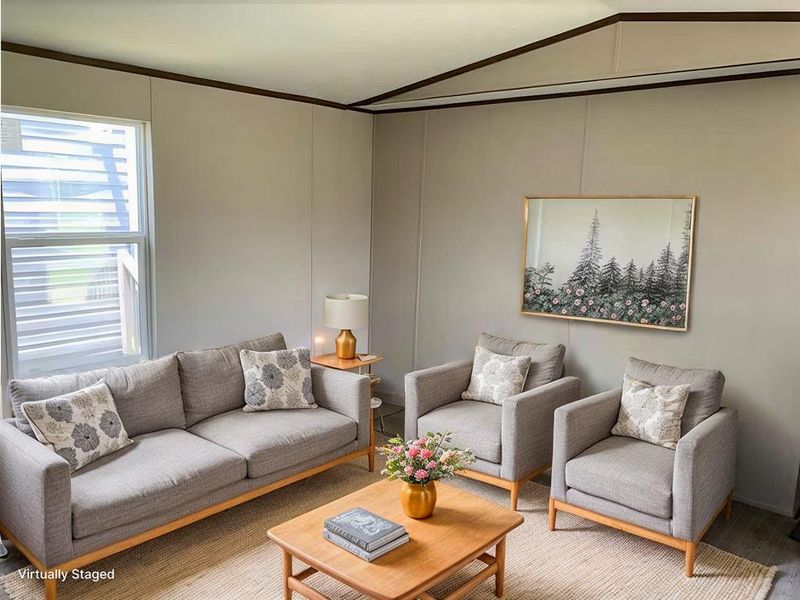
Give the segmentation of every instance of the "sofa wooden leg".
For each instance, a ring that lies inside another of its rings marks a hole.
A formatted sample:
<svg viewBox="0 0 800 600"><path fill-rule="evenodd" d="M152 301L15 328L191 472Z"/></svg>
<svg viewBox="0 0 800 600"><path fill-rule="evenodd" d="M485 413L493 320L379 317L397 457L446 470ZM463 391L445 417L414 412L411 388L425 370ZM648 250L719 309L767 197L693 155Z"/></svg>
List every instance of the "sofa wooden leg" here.
<svg viewBox="0 0 800 600"><path fill-rule="evenodd" d="M555 507L555 502L554 498L550 497L549 500L549 509L548 513L549 525L549 531L555 531L556 525L556 520L557 510Z"/></svg>
<svg viewBox="0 0 800 600"><path fill-rule="evenodd" d="M45 600L56 600L57 596L57 579L51 579L47 578L49 579L45 579Z"/></svg>
<svg viewBox="0 0 800 600"><path fill-rule="evenodd" d="M511 502L511 510L517 511L518 500L520 491L521 483L520 481L512 481L510 490Z"/></svg>
<svg viewBox="0 0 800 600"><path fill-rule="evenodd" d="M696 552L697 542L687 542L686 546L685 559L685 573L686 577L693 577Z"/></svg>
<svg viewBox="0 0 800 600"><path fill-rule="evenodd" d="M724 516L726 520L730 519L730 518L732 514L732 496L733 495L729 496L725 505L724 512Z"/></svg>

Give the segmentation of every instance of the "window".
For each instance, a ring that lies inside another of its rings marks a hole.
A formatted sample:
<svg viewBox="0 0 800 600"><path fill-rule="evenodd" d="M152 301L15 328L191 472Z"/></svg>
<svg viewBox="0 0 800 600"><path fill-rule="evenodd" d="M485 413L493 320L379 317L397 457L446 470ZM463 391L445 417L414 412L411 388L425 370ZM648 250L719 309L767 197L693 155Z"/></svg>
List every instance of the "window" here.
<svg viewBox="0 0 800 600"><path fill-rule="evenodd" d="M4 234L5 301L11 370L15 377L31 377L61 371L75 371L137 362L149 356L147 274L148 259L147 210L144 159L144 123L5 109L2 114L2 199Z"/></svg>

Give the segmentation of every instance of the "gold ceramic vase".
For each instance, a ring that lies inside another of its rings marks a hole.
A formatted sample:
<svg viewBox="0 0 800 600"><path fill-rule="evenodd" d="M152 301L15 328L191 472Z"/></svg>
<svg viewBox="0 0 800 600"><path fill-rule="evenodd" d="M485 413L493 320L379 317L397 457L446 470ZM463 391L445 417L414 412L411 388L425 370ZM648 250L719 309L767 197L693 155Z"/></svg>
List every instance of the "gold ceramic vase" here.
<svg viewBox="0 0 800 600"><path fill-rule="evenodd" d="M356 355L356 339L350 329L342 329L339 334L335 339L335 346L336 356L341 359L354 359Z"/></svg>
<svg viewBox="0 0 800 600"><path fill-rule="evenodd" d="M423 519L431 516L435 507L437 496L435 482L432 481L425 484L415 484L404 482L400 492L401 504L406 515L412 518L419 519Z"/></svg>

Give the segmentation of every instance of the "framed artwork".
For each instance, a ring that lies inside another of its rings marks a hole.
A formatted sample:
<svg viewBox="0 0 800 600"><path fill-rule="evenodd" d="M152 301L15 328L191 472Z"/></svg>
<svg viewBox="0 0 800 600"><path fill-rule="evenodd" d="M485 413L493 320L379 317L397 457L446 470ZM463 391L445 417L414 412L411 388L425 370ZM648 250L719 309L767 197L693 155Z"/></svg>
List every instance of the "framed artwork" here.
<svg viewBox="0 0 800 600"><path fill-rule="evenodd" d="M639 197L584 196L580 197L525 197L522 314L600 322L686 332L688 327L695 203L695 196L643 196Z"/></svg>

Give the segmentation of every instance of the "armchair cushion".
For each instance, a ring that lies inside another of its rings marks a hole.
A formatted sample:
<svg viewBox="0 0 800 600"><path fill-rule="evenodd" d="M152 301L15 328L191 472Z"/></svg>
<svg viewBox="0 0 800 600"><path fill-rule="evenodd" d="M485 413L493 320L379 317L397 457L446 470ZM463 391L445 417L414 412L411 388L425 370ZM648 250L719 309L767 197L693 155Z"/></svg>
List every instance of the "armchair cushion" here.
<svg viewBox="0 0 800 600"><path fill-rule="evenodd" d="M478 345L495 353L512 356L530 356L531 361L523 391L529 390L551 382L561 377L563 369L564 359L566 348L560 344L547 344L518 341L492 335L484 332L479 336Z"/></svg>
<svg viewBox="0 0 800 600"><path fill-rule="evenodd" d="M663 447L630 438L613 436L598 442L566 463L566 483L568 488L573 488L590 495L605 499L657 517L670 518L672 514L672 487L675 452Z"/></svg>
<svg viewBox="0 0 800 600"><path fill-rule="evenodd" d="M636 379L643 381L655 386L664 385L671 386L683 384L690 384L690 391L681 422L681 434L685 435L705 419L717 412L720 408L722 392L724 387L725 377L720 371L708 369L686 369L664 365L656 364L635 358L628 358L625 369L625 374Z"/></svg>
<svg viewBox="0 0 800 600"><path fill-rule="evenodd" d="M418 421L418 433L450 431L452 435L452 444L458 447L471 449L478 458L494 463L500 463L502 454L501 438L502 416L502 406L479 401L462 400L447 404L420 417Z"/></svg>

